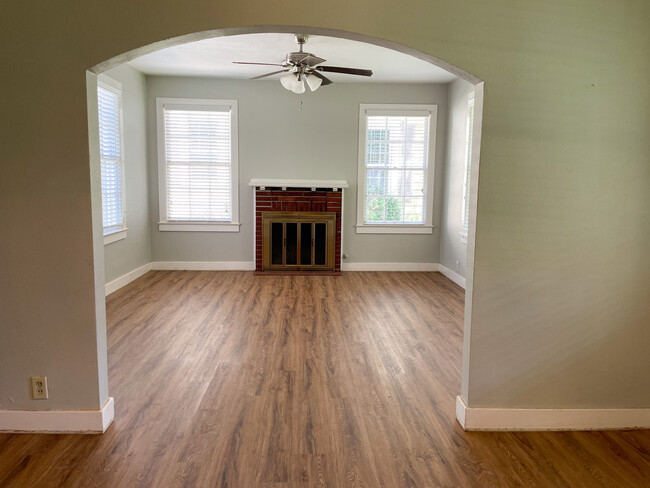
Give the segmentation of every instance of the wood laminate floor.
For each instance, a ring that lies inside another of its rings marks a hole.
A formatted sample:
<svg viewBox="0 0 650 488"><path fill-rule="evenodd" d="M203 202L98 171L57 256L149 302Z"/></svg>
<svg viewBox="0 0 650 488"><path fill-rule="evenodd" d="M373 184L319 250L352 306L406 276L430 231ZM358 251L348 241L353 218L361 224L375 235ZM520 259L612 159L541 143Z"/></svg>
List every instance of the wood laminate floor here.
<svg viewBox="0 0 650 488"><path fill-rule="evenodd" d="M650 487L650 432L465 433L455 421L455 396L460 390L463 291L438 273L345 273L339 277L289 276L256 276L251 272L215 272L155 271L111 295L107 301L110 394L115 397L116 421L104 435L0 435L0 487L295 487L473 487Z"/></svg>

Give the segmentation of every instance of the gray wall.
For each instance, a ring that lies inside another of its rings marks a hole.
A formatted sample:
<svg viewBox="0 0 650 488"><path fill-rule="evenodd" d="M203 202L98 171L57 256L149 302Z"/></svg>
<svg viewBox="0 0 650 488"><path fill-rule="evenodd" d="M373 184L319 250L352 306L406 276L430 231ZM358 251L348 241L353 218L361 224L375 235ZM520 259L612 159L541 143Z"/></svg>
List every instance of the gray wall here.
<svg viewBox="0 0 650 488"><path fill-rule="evenodd" d="M101 302L94 290L103 288L103 244L95 255L92 240L101 240L97 175L89 165L88 112L85 70L121 54L171 38L218 29L242 32L237 26L317 25L394 42L443 59L484 80L486 89L478 204L471 322L466 330L469 372L462 380L468 406L587 407L650 407L650 304L650 127L649 2L642 0L550 0L541 7L530 2L463 0L458 2L409 0L378 4L373 0L305 2L297 9L294 2L189 0L163 3L156 0L97 2L34 1L0 3L0 57L4 66L0 84L0 272L0 409L97 408L105 398L106 373ZM29 401L28 376L47 373L58 391L55 400ZM303 33L318 34L317 29L305 27Z"/></svg>
<svg viewBox="0 0 650 488"><path fill-rule="evenodd" d="M439 225L442 203L443 172L446 136L447 98L447 85L408 84L337 83L300 96L285 90L278 81L221 80L197 78L163 77L147 77L148 120L152 238L153 261L253 261L253 193L247 182L253 178L346 179L351 187L345 190L344 219L344 253L348 255L348 262L412 262L433 263L439 260L439 242L438 229L431 235L359 235L354 232L356 217L359 103L425 103L438 105L434 216L434 225ZM238 100L239 114L239 194L241 228L239 233L158 232L158 171L155 97L217 98Z"/></svg>
<svg viewBox="0 0 650 488"><path fill-rule="evenodd" d="M467 255L467 243L462 241L460 234L463 228L461 218L463 211L463 198L466 163L466 158L468 99L469 95L474 89L473 85L463 80L459 79L449 84L448 99L448 128L445 161L444 190L440 238L440 263L464 278L466 277ZM458 269L455 267L458 261Z"/></svg>
<svg viewBox="0 0 650 488"><path fill-rule="evenodd" d="M146 144L146 84L144 75L127 65L122 65L105 73L108 76L122 83L123 109L123 141L125 176L125 199L127 238L105 245L104 251L105 267L105 281L109 282L151 261L150 225Z"/></svg>

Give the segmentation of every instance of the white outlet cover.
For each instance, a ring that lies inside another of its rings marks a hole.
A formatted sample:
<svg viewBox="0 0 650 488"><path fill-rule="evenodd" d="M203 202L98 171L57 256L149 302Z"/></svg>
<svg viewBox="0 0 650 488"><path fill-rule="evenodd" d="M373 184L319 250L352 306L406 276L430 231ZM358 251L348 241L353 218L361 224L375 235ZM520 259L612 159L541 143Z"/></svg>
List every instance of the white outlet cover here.
<svg viewBox="0 0 650 488"><path fill-rule="evenodd" d="M43 376L30 377L31 383L31 387L32 399L36 400L41 399L48 399L47 378Z"/></svg>

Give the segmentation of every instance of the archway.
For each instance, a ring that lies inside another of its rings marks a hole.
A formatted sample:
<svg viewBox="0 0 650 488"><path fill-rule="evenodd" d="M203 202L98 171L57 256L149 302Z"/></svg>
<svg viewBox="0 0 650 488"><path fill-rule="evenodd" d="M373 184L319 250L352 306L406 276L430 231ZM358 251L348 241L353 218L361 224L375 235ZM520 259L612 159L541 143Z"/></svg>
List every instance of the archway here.
<svg viewBox="0 0 650 488"><path fill-rule="evenodd" d="M477 190L478 186L484 88L482 80L468 72L437 57L390 41L352 32L305 26L285 26L258 26L221 29L199 32L161 41L129 51L105 61L89 69L87 76L89 107L89 124L90 133L96 132L97 120L96 106L91 100L96 98L96 91L97 76L105 71L143 55L174 46L211 38L233 36L243 34L274 33L291 33L300 32L308 35L333 37L366 43L382 47L414 57L443 69L474 86L474 122L472 131L469 135L473 149L471 156L471 170L469 200L469 219L467 241L467 272L465 284L465 305L462 388L461 396L467 398L467 380L469 357L469 338L471 329L473 278L477 201L478 197ZM91 138L90 144L91 154L91 167L98 167L98 148ZM93 208L100 208L101 194L95 181L92 190ZM95 267L103 268L103 254L95 254ZM101 217L94 211L93 222ZM97 287L101 286L101 282L96 282Z"/></svg>

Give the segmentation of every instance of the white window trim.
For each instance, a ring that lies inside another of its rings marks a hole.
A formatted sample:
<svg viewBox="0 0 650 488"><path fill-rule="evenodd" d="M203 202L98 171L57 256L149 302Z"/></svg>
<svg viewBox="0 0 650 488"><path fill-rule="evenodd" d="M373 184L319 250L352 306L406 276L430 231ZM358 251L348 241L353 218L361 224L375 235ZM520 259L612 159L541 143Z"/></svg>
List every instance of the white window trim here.
<svg viewBox="0 0 650 488"><path fill-rule="evenodd" d="M433 199L435 168L435 157L437 118L437 105L431 104L360 104L359 119L358 177L357 190L357 216L356 233L361 234L432 234L434 229L433 222ZM367 112L372 110L389 111L399 115L427 111L430 115L427 168L425 174L425 197L424 224L373 224L364 222L365 212L366 164L365 165L366 149Z"/></svg>
<svg viewBox="0 0 650 488"><path fill-rule="evenodd" d="M469 152L469 146L472 141L473 134L470 131L470 121L471 111L470 107L472 107L474 103L474 92L469 93L467 106L468 110L466 133L465 158L463 189L463 196L461 212L461 231L459 232L460 238L460 242L463 244L467 244L468 232L464 229L469 227L469 223L465 218L469 219L469 214L466 215L465 211L466 205L468 205L467 201L470 197L467 186L469 182L467 176L469 168L468 167L471 163L471 158L473 157Z"/></svg>
<svg viewBox="0 0 650 488"><path fill-rule="evenodd" d="M105 245L127 238L126 213L125 176L124 139L123 97L122 85L120 82L104 74L99 74L97 80L98 87L101 87L118 95L119 116L120 146L121 178L122 218L122 225L119 227L115 226L108 232L104 228L104 245Z"/></svg>
<svg viewBox="0 0 650 488"><path fill-rule="evenodd" d="M110 244L127 238L127 232L128 228L124 227L126 228L119 229L104 235L104 245Z"/></svg>
<svg viewBox="0 0 650 488"><path fill-rule="evenodd" d="M209 232L239 232L240 228L239 217L239 208L238 189L239 185L238 172L238 109L237 100L203 99L175 98L156 98L157 118L158 153L159 216L158 231ZM186 221L169 221L167 211L166 161L164 118L164 109L166 105L173 105L176 109L180 106L230 106L231 122L231 187L232 209L231 221L212 221L208 222Z"/></svg>

